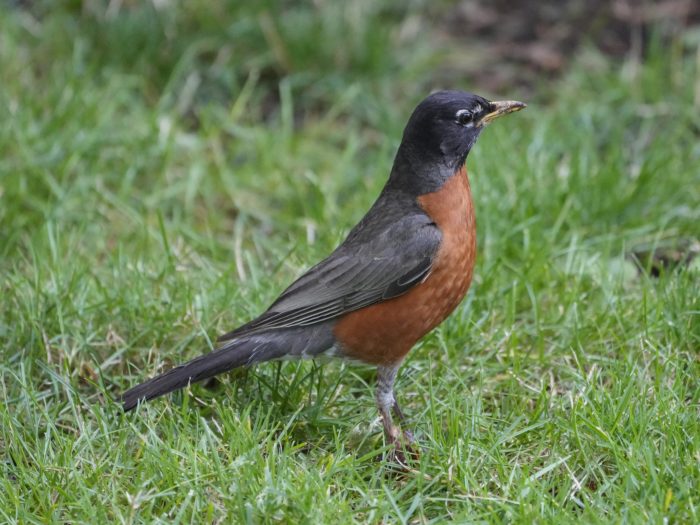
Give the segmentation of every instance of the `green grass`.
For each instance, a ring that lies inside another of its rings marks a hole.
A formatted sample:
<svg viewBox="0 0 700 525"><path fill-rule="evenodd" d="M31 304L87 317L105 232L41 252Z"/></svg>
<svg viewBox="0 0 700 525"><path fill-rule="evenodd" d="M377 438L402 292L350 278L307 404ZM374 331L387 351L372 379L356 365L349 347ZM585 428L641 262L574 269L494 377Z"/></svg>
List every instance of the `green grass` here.
<svg viewBox="0 0 700 525"><path fill-rule="evenodd" d="M400 36L416 12L393 9L390 2L359 1L316 8L266 8L199 2L105 12L100 3L37 4L32 14L8 7L0 15L0 269L2 297L0 304L0 521L28 523L188 522L387 523L418 522L577 522L690 523L699 521L700 451L700 275L697 264L663 272L659 279L638 273L624 255L634 245L663 246L700 235L700 167L697 44L680 38L669 47L653 46L643 64L612 64L591 51L582 54L562 81L538 87L527 111L497 122L485 132L468 161L478 214L480 255L473 288L462 306L408 355L397 389L424 451L413 472L396 476L381 460L384 445L373 399L373 370L340 363L280 362L230 374L214 389L197 386L124 415L113 396L158 371L205 351L214 337L259 313L291 279L330 251L370 205L385 181L403 125L415 103L433 86L430 75L440 56L427 40ZM447 87L477 89L462 79ZM514 91L483 95L519 98Z"/></svg>

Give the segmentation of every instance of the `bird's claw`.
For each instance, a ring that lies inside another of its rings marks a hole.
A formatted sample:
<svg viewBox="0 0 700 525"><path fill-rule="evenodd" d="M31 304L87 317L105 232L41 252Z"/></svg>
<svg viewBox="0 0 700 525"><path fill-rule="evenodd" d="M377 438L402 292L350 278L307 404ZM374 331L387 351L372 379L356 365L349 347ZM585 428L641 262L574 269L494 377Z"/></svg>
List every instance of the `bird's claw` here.
<svg viewBox="0 0 700 525"><path fill-rule="evenodd" d="M385 458L388 462L397 464L404 469L408 469L411 464L419 460L420 456L420 449L411 431L406 430L402 433L396 432L390 437L391 447Z"/></svg>

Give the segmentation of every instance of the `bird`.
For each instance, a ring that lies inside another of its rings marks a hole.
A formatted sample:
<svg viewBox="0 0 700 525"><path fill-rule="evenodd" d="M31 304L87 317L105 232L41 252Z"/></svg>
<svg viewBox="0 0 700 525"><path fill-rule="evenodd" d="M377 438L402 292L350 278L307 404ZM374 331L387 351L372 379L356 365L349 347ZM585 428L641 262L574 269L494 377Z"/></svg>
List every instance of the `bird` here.
<svg viewBox="0 0 700 525"><path fill-rule="evenodd" d="M394 385L400 366L413 346L451 313L466 295L472 279L477 251L475 211L465 161L483 129L496 118L526 108L526 104L515 100L492 101L467 91L436 91L420 101L408 120L387 181L374 204L343 241L329 256L314 266L292 283L260 316L219 337L213 350L152 378L126 391L120 398L125 412L144 402L230 370L272 360L331 356L377 366L376 402L387 443L398 461L404 464L409 453L416 453L413 435L405 426L405 417L395 396Z"/></svg>

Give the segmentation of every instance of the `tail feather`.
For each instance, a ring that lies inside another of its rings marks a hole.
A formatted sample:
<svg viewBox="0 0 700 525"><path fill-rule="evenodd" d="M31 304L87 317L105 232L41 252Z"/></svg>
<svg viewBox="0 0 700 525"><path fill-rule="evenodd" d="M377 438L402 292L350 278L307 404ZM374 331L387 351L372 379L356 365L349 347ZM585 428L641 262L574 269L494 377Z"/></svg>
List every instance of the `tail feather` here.
<svg viewBox="0 0 700 525"><path fill-rule="evenodd" d="M225 346L187 362L130 389L121 396L124 411L129 411L136 407L139 402L152 399L185 387L192 383L209 378L232 369L256 362L273 359L282 356L278 349L266 342L257 341L248 339L227 341Z"/></svg>
<svg viewBox="0 0 700 525"><path fill-rule="evenodd" d="M125 411L133 410L139 402L155 398L185 387L191 383L197 382L238 367L281 358L286 356L293 357L310 358L333 348L334 340L331 321L313 326L276 330L235 338L222 342L218 349L187 362L128 390L120 398Z"/></svg>

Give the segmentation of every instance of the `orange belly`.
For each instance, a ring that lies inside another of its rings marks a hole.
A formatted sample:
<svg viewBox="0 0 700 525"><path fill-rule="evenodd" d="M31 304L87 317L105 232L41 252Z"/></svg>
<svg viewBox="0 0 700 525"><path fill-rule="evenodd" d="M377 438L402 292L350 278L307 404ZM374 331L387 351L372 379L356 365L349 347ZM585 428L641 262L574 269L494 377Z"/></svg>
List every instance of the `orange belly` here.
<svg viewBox="0 0 700 525"><path fill-rule="evenodd" d="M419 204L437 225L442 234L442 240L428 278L401 296L353 312L340 319L334 329L334 335L345 355L371 364L388 365L399 363L416 342L445 319L463 299L471 283L476 254L476 226L470 188L466 171L463 167L437 191L418 197Z"/></svg>

